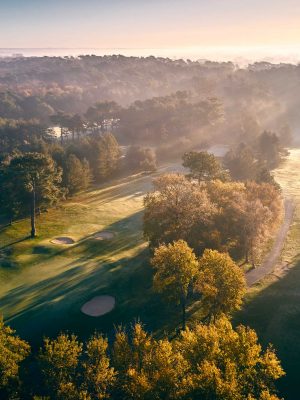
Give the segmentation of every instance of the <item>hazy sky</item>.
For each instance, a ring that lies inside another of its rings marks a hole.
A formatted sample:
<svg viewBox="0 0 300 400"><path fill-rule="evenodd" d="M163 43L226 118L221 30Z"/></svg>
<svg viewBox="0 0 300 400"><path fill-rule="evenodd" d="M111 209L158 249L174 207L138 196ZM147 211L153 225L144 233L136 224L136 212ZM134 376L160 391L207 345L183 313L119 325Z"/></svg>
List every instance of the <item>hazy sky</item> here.
<svg viewBox="0 0 300 400"><path fill-rule="evenodd" d="M300 45L300 0L107 0L0 0L0 47L34 47L127 48L153 48L199 46L247 46L270 45Z"/></svg>

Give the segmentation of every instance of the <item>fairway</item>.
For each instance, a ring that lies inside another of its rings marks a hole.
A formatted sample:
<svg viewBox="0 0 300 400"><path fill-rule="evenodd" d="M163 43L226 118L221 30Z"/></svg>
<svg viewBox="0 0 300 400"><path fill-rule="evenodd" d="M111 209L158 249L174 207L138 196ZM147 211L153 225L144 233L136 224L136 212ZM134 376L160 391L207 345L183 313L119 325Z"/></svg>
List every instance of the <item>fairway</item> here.
<svg viewBox="0 0 300 400"><path fill-rule="evenodd" d="M1 301L0 310L7 322L16 329L21 336L33 344L39 344L44 335L55 336L61 331L75 332L82 338L89 336L96 329L108 334L113 333L115 325L134 322L138 317L151 329L156 330L161 323L156 315L169 312L160 304L159 298L152 293L152 271L148 264L148 254L147 245L143 239L142 224L143 196L151 187L152 176L140 174L111 182L110 184L89 191L71 199L58 208L54 208L37 218L38 236L35 240L28 239L29 221L25 220L16 223L0 231L0 295ZM81 311L82 306L96 296L109 295L116 299L116 306L110 313L98 318L86 316ZM70 238L75 242L67 244L52 241L56 238ZM159 169L159 173L175 170L181 167L174 165Z"/></svg>
<svg viewBox="0 0 300 400"><path fill-rule="evenodd" d="M243 309L236 318L237 322L247 324L256 330L262 343L266 346L270 341L275 347L287 374L279 384L285 399L299 399L299 394L297 388L299 379L300 361L300 339L299 335L300 323L300 149L292 149L289 156L274 173L276 180L281 186L285 196L292 199L296 206L295 210L294 221L291 227L282 253L281 260L274 272L249 291L246 303Z"/></svg>

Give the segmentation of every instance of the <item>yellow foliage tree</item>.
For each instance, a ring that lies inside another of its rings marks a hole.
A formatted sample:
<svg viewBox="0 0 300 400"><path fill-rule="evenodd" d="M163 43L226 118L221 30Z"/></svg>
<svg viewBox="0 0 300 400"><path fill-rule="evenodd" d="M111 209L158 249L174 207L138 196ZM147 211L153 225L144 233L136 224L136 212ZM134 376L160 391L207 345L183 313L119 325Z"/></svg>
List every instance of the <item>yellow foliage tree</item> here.
<svg viewBox="0 0 300 400"><path fill-rule="evenodd" d="M168 245L162 245L155 250L154 255L151 262L155 269L154 282L154 289L158 292L163 293L169 301L174 302L181 305L182 311L182 326L185 330L186 320L186 302L189 288L192 284L198 272L198 262L195 255L192 250L185 241L180 240Z"/></svg>

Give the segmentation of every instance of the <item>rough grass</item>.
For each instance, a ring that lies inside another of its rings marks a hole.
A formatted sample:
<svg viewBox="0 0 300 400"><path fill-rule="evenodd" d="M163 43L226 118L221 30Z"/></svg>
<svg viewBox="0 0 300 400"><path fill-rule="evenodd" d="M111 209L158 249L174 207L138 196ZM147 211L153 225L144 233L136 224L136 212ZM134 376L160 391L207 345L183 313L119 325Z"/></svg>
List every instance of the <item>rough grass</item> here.
<svg viewBox="0 0 300 400"><path fill-rule="evenodd" d="M37 220L38 237L33 240L28 238L29 220L23 220L0 230L0 310L6 321L35 346L39 345L44 335L52 337L63 331L73 332L83 339L92 334L96 329L110 335L114 330L115 325L131 323L140 318L152 330L158 333L162 321L174 322L174 327L178 323L177 310L173 308L171 312L152 291L152 270L148 263L149 255L142 233L142 220L143 196L151 187L152 176L138 175L114 182L101 188L95 188L68 201L61 206L41 215ZM91 318L81 313L80 309L85 302L98 295L113 295L116 299L116 307L111 313L99 318ZM71 236L76 242L73 246L63 246L52 244L50 240L59 236ZM93 235L104 230L115 233L115 237L111 240L103 241L96 240ZM159 173L170 170L175 167L161 169Z"/></svg>
<svg viewBox="0 0 300 400"><path fill-rule="evenodd" d="M296 207L294 220L289 233L283 250L281 263L273 274L269 276L249 291L245 305L243 309L236 318L236 322L247 324L256 330L262 343L266 345L271 342L277 350L278 355L287 374L280 382L279 387L282 396L286 399L299 399L298 386L300 363L300 149L292 149L289 156L275 172L276 179L280 184L285 195L294 199ZM287 266L283 272L282 266Z"/></svg>

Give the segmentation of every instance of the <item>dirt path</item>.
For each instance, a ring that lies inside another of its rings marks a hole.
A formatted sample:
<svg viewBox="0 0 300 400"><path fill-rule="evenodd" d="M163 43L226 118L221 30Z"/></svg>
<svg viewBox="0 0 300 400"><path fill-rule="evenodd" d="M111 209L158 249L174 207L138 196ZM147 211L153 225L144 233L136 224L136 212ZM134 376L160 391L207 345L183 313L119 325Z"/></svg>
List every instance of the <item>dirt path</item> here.
<svg viewBox="0 0 300 400"><path fill-rule="evenodd" d="M259 268L249 271L246 275L246 280L248 287L253 285L269 274L272 273L275 268L282 251L286 237L293 219L294 209L295 211L295 205L291 199L286 199L284 204L285 210L284 220L279 230L274 244L272 249L266 257L263 263Z"/></svg>

